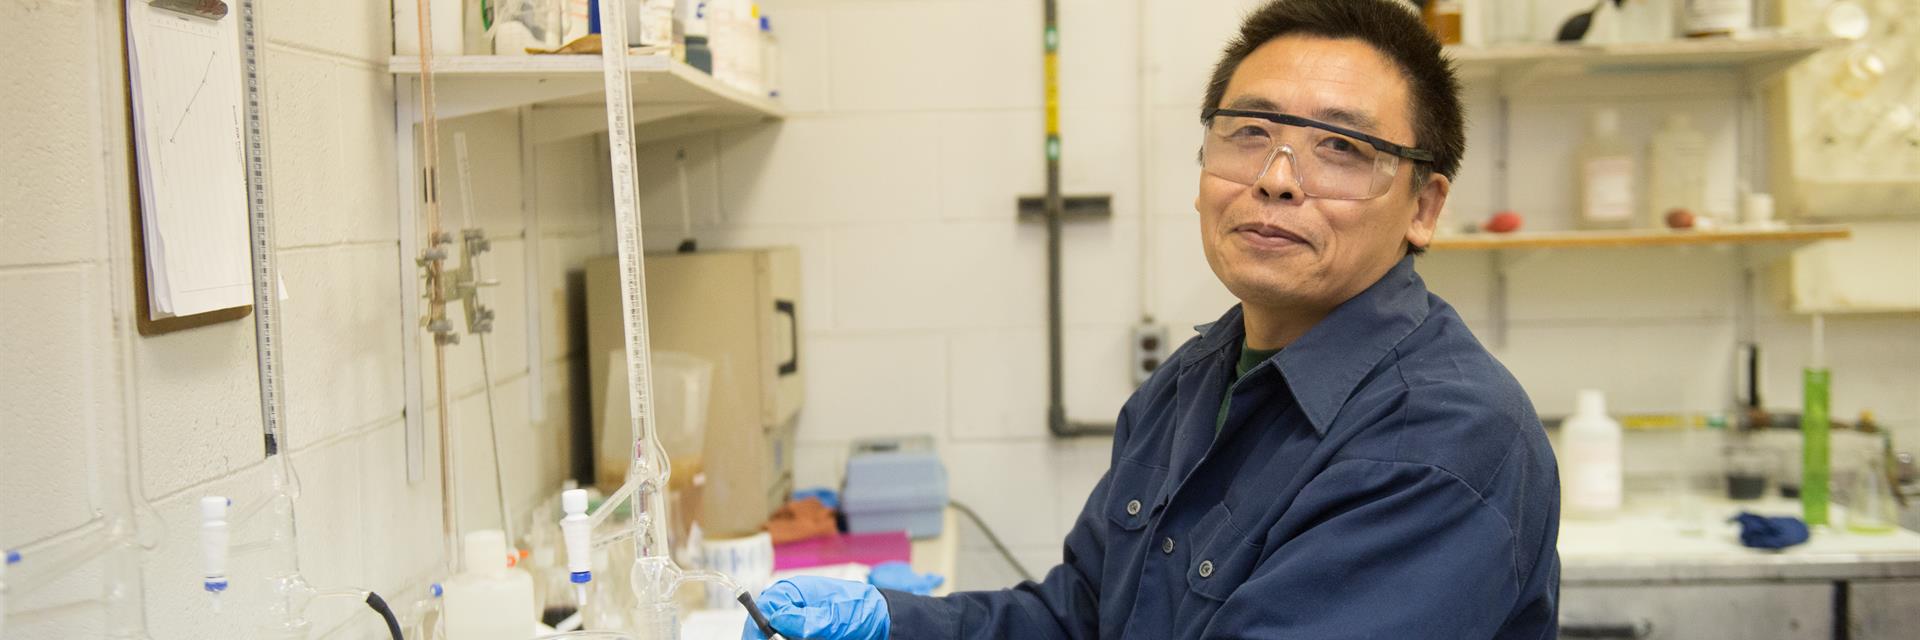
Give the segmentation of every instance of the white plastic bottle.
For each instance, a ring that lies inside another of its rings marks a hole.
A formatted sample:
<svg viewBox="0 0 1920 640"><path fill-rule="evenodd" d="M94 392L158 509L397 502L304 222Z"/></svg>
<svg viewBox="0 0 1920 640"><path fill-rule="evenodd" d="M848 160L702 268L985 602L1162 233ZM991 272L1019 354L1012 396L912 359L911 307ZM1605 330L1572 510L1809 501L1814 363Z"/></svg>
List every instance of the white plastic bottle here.
<svg viewBox="0 0 1920 640"><path fill-rule="evenodd" d="M765 95L761 66L762 62L761 39L758 16L758 5L746 0L731 0L733 14L728 18L729 32L727 57L729 61L730 73L728 82L736 88L754 95Z"/></svg>
<svg viewBox="0 0 1920 640"><path fill-rule="evenodd" d="M525 640L535 635L537 620L532 576L523 571L509 568L505 536L500 530L482 530L469 533L464 538L465 571L443 582L443 614L447 640Z"/></svg>
<svg viewBox="0 0 1920 640"><path fill-rule="evenodd" d="M560 24L561 34L559 40L560 45L568 44L589 35L591 13L593 0L562 0Z"/></svg>
<svg viewBox="0 0 1920 640"><path fill-rule="evenodd" d="M1618 423L1606 415L1604 393L1598 390L1583 390L1578 393L1576 413L1562 424L1560 466L1564 498L1562 512L1572 517L1587 518L1607 517L1620 511L1623 499L1622 429Z"/></svg>
<svg viewBox="0 0 1920 640"><path fill-rule="evenodd" d="M1664 125L1653 137L1649 145L1648 195L1646 217L1650 225L1657 228L1665 224L1667 212L1674 209L1684 209L1698 216L1704 215L1707 154L1707 141L1704 135L1692 126L1690 117L1684 113L1673 113L1668 116Z"/></svg>
<svg viewBox="0 0 1920 640"><path fill-rule="evenodd" d="M738 58L741 47L740 32L736 24L738 3L733 0L711 0L705 4L709 33L709 44L712 54L712 77L729 86L738 86L739 69Z"/></svg>
<svg viewBox="0 0 1920 640"><path fill-rule="evenodd" d="M770 18L763 14L759 19L759 27L761 39L761 75L765 93L769 97L776 98L780 97L780 88L778 40L775 33L772 29Z"/></svg>
<svg viewBox="0 0 1920 640"><path fill-rule="evenodd" d="M1608 108L1595 110L1589 136L1579 151L1575 166L1579 184L1578 222L1580 227L1588 229L1618 229L1632 226L1637 198L1636 182L1640 174L1632 148L1625 142L1619 131L1619 111Z"/></svg>
<svg viewBox="0 0 1920 640"><path fill-rule="evenodd" d="M755 3L743 3L746 7L746 12L739 26L744 47L740 53L741 81L740 88L756 96L766 95L766 89L763 66L764 56L763 49L764 45L763 36L760 26L760 6Z"/></svg>

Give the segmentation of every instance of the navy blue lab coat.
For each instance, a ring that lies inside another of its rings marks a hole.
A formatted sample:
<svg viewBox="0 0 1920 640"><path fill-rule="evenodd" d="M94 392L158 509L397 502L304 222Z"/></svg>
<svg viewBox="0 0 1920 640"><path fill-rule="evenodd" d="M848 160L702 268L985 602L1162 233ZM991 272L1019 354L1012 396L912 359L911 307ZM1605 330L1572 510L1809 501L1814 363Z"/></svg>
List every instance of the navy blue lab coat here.
<svg viewBox="0 0 1920 640"><path fill-rule="evenodd" d="M1554 639L1560 567L1556 550L1559 490L1555 463L1544 430L1520 385L1474 338L1452 307L1426 289L1409 256L1274 357L1234 380L1244 328L1237 306L1185 344L1122 406L1109 470L1094 489L1065 542L1064 560L1042 579L1005 590L933 598L886 591L894 639L907 640L1014 638L1163 640L1178 638ZM1216 417L1231 387L1229 415L1216 438Z"/></svg>

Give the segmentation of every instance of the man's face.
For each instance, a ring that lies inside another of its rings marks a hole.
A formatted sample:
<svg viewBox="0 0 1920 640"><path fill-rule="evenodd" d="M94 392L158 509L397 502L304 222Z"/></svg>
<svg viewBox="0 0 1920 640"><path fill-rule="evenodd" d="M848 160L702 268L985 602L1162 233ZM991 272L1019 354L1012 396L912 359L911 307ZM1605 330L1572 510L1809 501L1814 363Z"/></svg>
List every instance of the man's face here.
<svg viewBox="0 0 1920 640"><path fill-rule="evenodd" d="M1327 311L1367 288L1399 261L1407 244L1427 245L1450 183L1436 173L1417 190L1411 182L1412 161L1402 159L1386 194L1366 200L1336 200L1304 195L1296 165L1281 155L1252 186L1202 172L1196 206L1200 214L1203 249L1213 272L1237 298L1249 305ZM1237 67L1218 107L1285 113L1341 126L1412 148L1414 142L1408 86L1396 64L1359 40L1287 35L1260 46Z"/></svg>

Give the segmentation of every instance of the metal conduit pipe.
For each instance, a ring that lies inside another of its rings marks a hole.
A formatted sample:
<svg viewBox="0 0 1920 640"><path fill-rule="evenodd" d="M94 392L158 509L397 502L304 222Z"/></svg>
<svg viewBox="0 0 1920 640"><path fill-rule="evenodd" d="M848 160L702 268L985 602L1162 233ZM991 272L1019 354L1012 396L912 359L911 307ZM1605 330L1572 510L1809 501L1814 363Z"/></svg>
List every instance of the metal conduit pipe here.
<svg viewBox="0 0 1920 640"><path fill-rule="evenodd" d="M1112 436L1116 426L1111 423L1073 421L1068 418L1064 397L1064 381L1061 242L1064 207L1061 180L1061 151L1058 56L1059 45L1057 0L1044 0L1044 57L1046 140L1046 182L1045 205L1047 238L1049 395L1048 428L1055 437Z"/></svg>

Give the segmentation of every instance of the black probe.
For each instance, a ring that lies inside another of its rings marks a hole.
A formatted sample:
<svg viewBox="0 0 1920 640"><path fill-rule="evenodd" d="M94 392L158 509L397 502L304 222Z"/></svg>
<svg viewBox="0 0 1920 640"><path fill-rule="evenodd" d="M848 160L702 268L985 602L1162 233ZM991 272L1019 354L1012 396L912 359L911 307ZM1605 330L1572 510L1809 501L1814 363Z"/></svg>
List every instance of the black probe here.
<svg viewBox="0 0 1920 640"><path fill-rule="evenodd" d="M750 617L762 633L770 640L785 640L772 626L758 606L751 593L745 590L740 590L737 600L746 608Z"/></svg>

